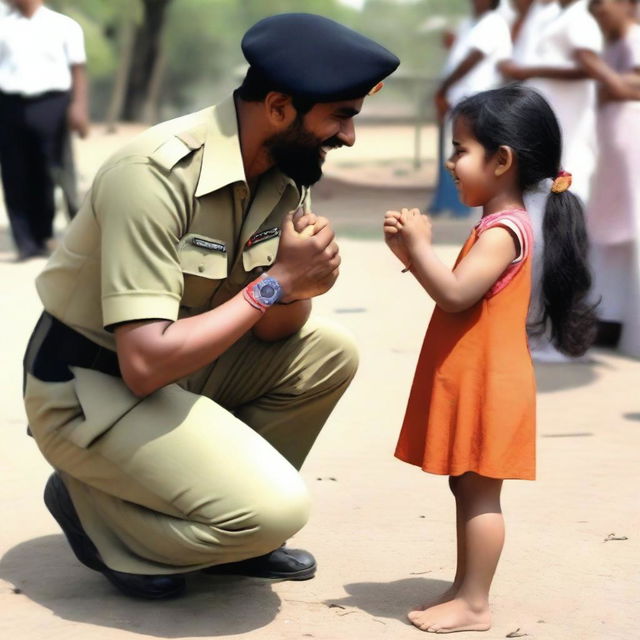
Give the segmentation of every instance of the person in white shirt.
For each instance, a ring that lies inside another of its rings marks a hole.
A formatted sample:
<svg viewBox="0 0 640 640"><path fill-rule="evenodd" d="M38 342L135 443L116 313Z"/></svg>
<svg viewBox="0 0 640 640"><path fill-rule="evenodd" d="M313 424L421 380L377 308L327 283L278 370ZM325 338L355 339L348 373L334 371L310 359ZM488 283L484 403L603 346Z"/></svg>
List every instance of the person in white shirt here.
<svg viewBox="0 0 640 640"><path fill-rule="evenodd" d="M42 0L9 0L9 12L0 16L0 163L6 208L19 260L47 254L47 241L53 236L54 200L54 175L61 172L69 129L84 137L88 130L87 84L85 66L86 59L82 29L73 19L44 7Z"/></svg>
<svg viewBox="0 0 640 640"><path fill-rule="evenodd" d="M511 44L508 26L505 20L496 10L500 0L472 0L473 15L463 21L458 30L455 41L445 66L444 77L436 94L436 102L441 114L454 106L464 98L479 92L499 86L503 82L496 64L511 56Z"/></svg>
<svg viewBox="0 0 640 640"><path fill-rule="evenodd" d="M444 168L444 163L451 147L450 137L450 128L446 122L446 116L450 109L464 98L482 91L498 87L503 80L497 66L499 62L511 56L511 40L507 22L498 11L500 0L469 0L472 7L472 15L462 21L455 36L455 40L444 67L442 80L434 98L441 129L440 155L442 160L434 199L429 208L430 213L436 214L447 209L459 216L468 215L469 209L458 201L455 187L448 173Z"/></svg>
<svg viewBox="0 0 640 640"><path fill-rule="evenodd" d="M597 24L588 11L587 0L561 0L555 17L547 21L539 33L532 58L525 66L512 61L503 62L499 67L507 78L523 81L540 91L551 105L559 120L563 135L563 167L573 174L572 190L586 202L589 195L589 185L595 162L595 114L596 98L595 83L590 77L587 70L587 64L602 52L603 39Z"/></svg>
<svg viewBox="0 0 640 640"><path fill-rule="evenodd" d="M512 0L517 14L512 26L513 51L511 59L520 66L531 66L536 64L536 49L541 35L544 31L545 26L560 13L560 7L558 3L552 0Z"/></svg>
<svg viewBox="0 0 640 640"><path fill-rule="evenodd" d="M589 69L598 61L603 45L603 39L597 24L589 12L586 0L561 0L556 3L546 3L538 9L535 40L532 47L528 48L524 61L509 60L499 65L506 78L522 81L538 90L551 105L560 123L563 139L563 168L572 174L572 190L586 203L589 198L591 180L596 160L595 116L596 106L596 86ZM543 305L541 271L544 246L542 227L542 213L548 190L547 185L541 185L540 191L530 193L526 202L536 237L533 266L533 283L529 318L531 354L537 362L566 362L568 358L555 349L541 317Z"/></svg>

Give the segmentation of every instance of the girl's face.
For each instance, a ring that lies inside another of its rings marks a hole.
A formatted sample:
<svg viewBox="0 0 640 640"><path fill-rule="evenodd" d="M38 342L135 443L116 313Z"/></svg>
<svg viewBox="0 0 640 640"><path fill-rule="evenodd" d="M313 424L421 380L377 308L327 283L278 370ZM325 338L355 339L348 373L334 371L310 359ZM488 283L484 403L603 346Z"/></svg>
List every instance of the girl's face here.
<svg viewBox="0 0 640 640"><path fill-rule="evenodd" d="M453 124L453 153L446 163L446 168L452 173L461 201L468 206L483 206L496 194L497 180L495 173L495 164L491 158L487 158L485 149L474 136L469 125L464 117L457 117Z"/></svg>
<svg viewBox="0 0 640 640"><path fill-rule="evenodd" d="M614 34L620 30L627 22L633 19L634 15L634 4L628 0L591 0L589 3L589 9L605 34Z"/></svg>

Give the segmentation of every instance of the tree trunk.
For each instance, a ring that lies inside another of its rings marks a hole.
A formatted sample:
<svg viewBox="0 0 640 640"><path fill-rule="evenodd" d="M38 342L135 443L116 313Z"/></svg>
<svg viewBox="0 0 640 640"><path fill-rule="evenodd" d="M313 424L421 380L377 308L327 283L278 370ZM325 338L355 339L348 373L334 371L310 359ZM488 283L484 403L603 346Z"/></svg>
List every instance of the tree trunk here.
<svg viewBox="0 0 640 640"><path fill-rule="evenodd" d="M145 108L151 87L152 79L157 83L159 82L154 73L156 69L161 51L162 34L166 16L166 10L172 0L141 0L144 10L142 23L138 27L135 34L135 41L133 49L133 57L129 74L123 114L123 119L130 121L143 121Z"/></svg>
<svg viewBox="0 0 640 640"><path fill-rule="evenodd" d="M115 130L117 122L121 117L126 94L134 47L136 26L132 2L126 4L126 9L121 22L119 38L119 47L120 53L118 66L114 80L110 101L105 119L107 127L107 131L112 134Z"/></svg>

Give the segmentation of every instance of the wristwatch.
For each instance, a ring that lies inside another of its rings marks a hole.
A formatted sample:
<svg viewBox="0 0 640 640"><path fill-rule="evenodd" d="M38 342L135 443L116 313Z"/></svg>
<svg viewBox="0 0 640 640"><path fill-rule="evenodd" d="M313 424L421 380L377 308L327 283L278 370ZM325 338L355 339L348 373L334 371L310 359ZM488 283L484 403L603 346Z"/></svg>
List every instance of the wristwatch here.
<svg viewBox="0 0 640 640"><path fill-rule="evenodd" d="M279 301L283 294L281 286L277 279L271 277L267 277L260 280L253 286L253 295L258 302L266 306L271 306Z"/></svg>

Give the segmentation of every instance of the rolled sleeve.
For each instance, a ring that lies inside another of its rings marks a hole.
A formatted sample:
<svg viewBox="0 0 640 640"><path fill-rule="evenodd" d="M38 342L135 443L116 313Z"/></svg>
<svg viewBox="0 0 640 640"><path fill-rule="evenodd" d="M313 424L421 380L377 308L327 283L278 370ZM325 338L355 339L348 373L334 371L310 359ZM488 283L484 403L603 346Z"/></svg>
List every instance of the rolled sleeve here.
<svg viewBox="0 0 640 640"><path fill-rule="evenodd" d="M98 177L94 186L92 206L101 230L101 288L103 323L105 328L123 322L148 319L177 320L183 290L183 277L177 253L177 245L186 228L187 202L178 184L172 181L170 175L165 175L145 159L121 163L108 169Z"/></svg>

